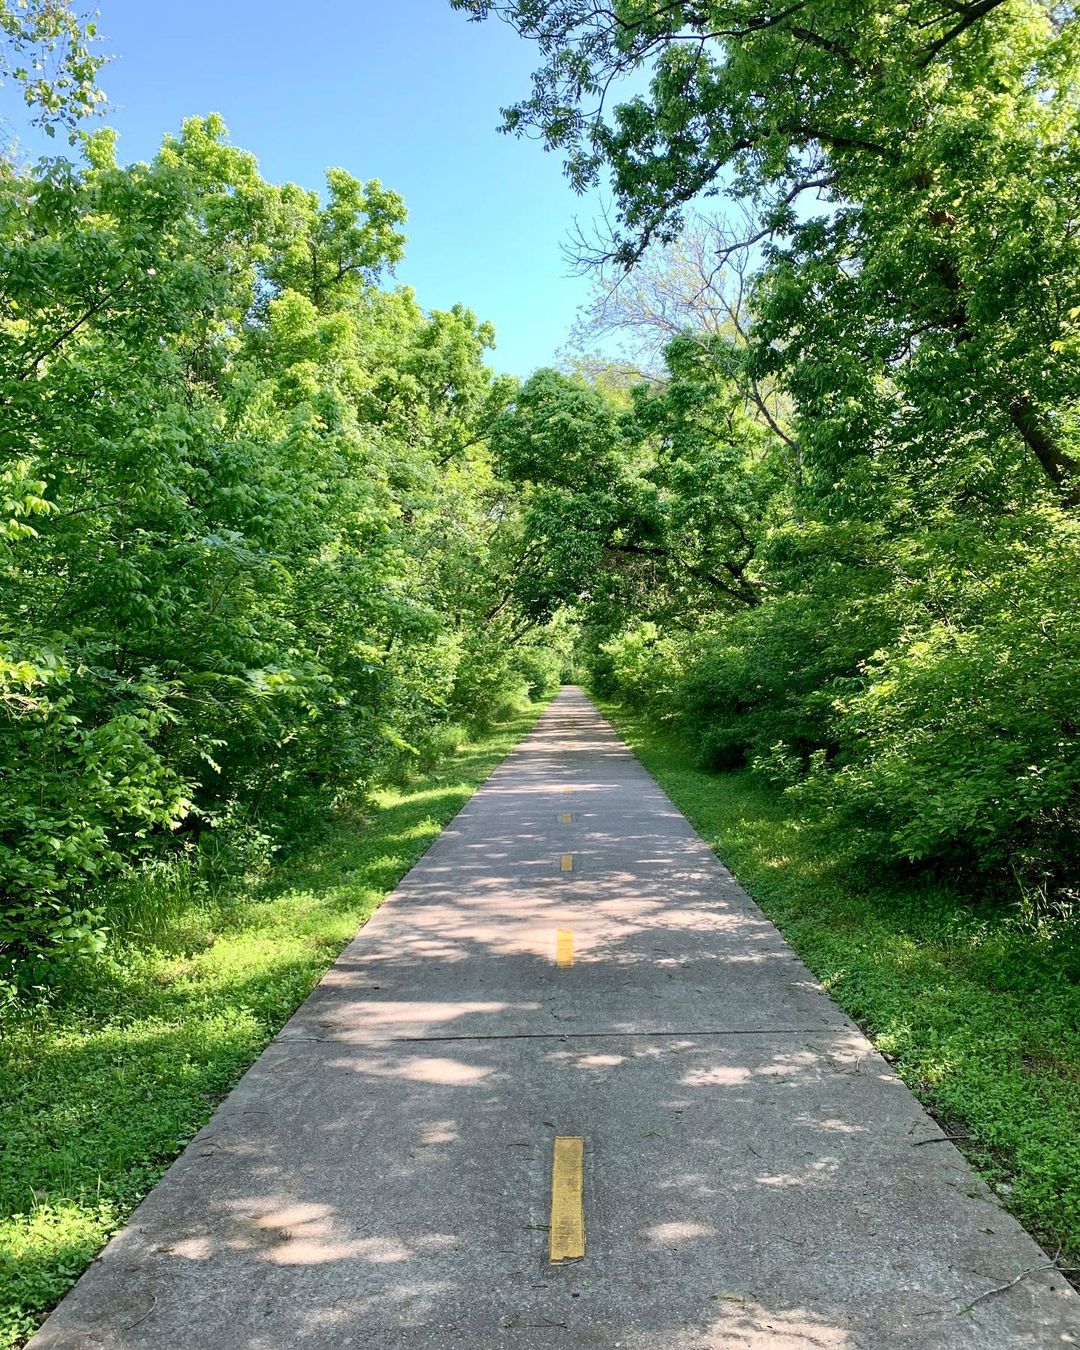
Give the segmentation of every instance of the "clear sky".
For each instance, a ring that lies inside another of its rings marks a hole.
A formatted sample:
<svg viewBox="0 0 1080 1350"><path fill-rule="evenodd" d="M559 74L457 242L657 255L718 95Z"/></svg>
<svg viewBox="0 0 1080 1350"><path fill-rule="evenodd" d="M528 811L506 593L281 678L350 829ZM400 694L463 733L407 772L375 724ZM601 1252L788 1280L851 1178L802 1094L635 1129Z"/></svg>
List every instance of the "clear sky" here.
<svg viewBox="0 0 1080 1350"><path fill-rule="evenodd" d="M496 325L498 345L492 364L519 375L551 362L589 288L586 280L570 277L560 249L577 216L585 224L598 214L598 200L577 198L562 176L561 161L535 143L498 134L499 108L526 92L536 50L498 21L475 24L440 0L174 0L97 0L106 48L115 58L101 78L114 107L106 119L122 133L118 150L124 160L144 159L184 117L214 111L223 114L233 142L257 154L265 178L319 188L326 165L340 166L362 179L377 178L404 195L409 209L408 249L396 277L415 287L421 305L441 309L461 300Z"/></svg>

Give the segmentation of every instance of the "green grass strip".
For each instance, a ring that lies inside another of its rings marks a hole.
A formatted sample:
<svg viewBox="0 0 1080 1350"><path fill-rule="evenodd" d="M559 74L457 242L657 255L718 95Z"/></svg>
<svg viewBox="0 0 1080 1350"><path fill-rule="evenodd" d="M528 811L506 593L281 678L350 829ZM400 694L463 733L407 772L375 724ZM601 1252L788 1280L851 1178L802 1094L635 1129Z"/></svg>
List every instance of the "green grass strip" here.
<svg viewBox="0 0 1080 1350"><path fill-rule="evenodd" d="M182 938L151 947L122 949L107 960L82 963L64 994L51 1004L7 1015L0 1027L0 1347L7 1350L22 1343L188 1142L387 894L536 720L535 707L462 749L411 785L377 793L364 822L335 822L311 849L274 869L268 880L216 914L185 916Z"/></svg>
<svg viewBox="0 0 1080 1350"><path fill-rule="evenodd" d="M999 907L974 905L943 886L853 870L846 865L827 829L799 817L789 801L748 772L718 774L699 770L678 737L646 716L604 703L603 710L651 774L745 887L845 1011L859 1023L911 1088L952 1134L970 1136L957 1143L1014 1214L1067 1268L1080 1266L1080 954L1076 922L1034 925Z"/></svg>

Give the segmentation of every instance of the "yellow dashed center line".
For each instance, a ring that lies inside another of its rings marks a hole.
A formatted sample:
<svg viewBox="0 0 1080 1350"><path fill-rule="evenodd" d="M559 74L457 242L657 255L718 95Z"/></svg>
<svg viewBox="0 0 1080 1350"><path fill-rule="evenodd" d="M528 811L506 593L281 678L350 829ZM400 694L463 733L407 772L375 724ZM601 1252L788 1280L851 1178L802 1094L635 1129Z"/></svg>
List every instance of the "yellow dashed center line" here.
<svg viewBox="0 0 1080 1350"><path fill-rule="evenodd" d="M564 786L562 790L564 794L568 795L572 793L573 789L569 786Z"/></svg>
<svg viewBox="0 0 1080 1350"><path fill-rule="evenodd" d="M571 872L574 868L574 859L572 854L562 854L560 866L562 872Z"/></svg>
<svg viewBox="0 0 1080 1350"><path fill-rule="evenodd" d="M571 930L559 929L556 934L556 964L560 967L572 967L574 963L574 945L573 934Z"/></svg>
<svg viewBox="0 0 1080 1350"><path fill-rule="evenodd" d="M560 816L561 823L568 824L572 822L572 814L569 812L563 812Z"/></svg>
<svg viewBox="0 0 1080 1350"><path fill-rule="evenodd" d="M583 1200L583 1174L584 1142L582 1137L556 1137L554 1141L549 1239L549 1262L554 1263L581 1258L585 1253L585 1230Z"/></svg>

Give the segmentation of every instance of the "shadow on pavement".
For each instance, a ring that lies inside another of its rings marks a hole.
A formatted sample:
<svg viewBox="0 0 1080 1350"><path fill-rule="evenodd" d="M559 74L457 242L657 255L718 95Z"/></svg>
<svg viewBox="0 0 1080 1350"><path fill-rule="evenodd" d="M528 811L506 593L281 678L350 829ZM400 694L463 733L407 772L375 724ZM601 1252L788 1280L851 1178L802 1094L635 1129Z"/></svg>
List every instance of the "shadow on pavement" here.
<svg viewBox="0 0 1080 1350"><path fill-rule="evenodd" d="M701 1347L1009 1347L1080 1345L1080 1301L1057 1273L1039 1272L986 1296L1044 1258L946 1141L919 1106L578 691L566 691L401 884L31 1344L39 1350L84 1347L405 1347L592 1346L680 1350ZM556 1134L585 1138L586 1256L556 1268L546 1261L551 1149ZM573 933L574 966L555 966L555 934Z"/></svg>

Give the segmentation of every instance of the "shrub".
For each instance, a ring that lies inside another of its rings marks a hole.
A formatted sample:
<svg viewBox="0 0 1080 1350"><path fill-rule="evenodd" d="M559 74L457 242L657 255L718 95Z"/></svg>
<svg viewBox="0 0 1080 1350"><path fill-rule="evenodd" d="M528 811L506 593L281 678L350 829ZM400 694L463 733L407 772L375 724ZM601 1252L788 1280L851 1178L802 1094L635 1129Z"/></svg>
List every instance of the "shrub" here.
<svg viewBox="0 0 1080 1350"><path fill-rule="evenodd" d="M662 637L658 626L650 621L632 625L613 637L599 644L591 662L590 683L601 697L616 697L631 707L653 706L660 711L675 702L682 662L682 653L680 640Z"/></svg>
<svg viewBox="0 0 1080 1350"><path fill-rule="evenodd" d="M978 873L1016 874L1028 886L1075 892L1080 874L1080 573L1080 526L1060 519L1047 519L1006 551L1010 563L976 575L971 599L946 620L924 624L877 654L866 664L864 684L837 699L834 712L842 749L834 765L819 760L803 793L826 807L878 857L935 863Z"/></svg>

